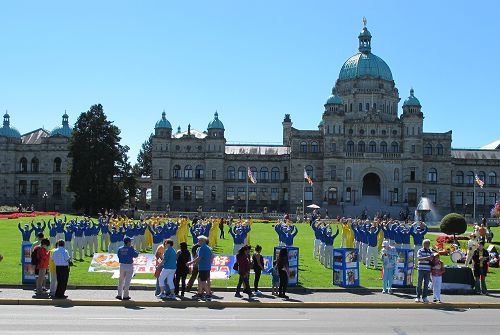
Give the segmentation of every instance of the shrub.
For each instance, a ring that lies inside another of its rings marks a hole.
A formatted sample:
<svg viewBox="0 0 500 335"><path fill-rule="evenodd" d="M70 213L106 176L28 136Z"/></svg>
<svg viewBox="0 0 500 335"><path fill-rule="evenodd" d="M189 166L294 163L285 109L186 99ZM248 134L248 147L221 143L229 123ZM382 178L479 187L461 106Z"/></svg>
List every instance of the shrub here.
<svg viewBox="0 0 500 335"><path fill-rule="evenodd" d="M463 234L467 229L467 224L465 218L461 214L455 213L450 213L444 217L441 221L440 227L440 231L448 235L454 235L452 236Z"/></svg>

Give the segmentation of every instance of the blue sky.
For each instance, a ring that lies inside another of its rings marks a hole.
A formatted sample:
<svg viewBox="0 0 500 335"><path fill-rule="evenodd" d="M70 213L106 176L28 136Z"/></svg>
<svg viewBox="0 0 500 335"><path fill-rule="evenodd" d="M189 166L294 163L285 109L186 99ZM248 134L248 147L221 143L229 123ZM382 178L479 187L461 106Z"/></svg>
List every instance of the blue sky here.
<svg viewBox="0 0 500 335"><path fill-rule="evenodd" d="M281 123L285 113L290 113L295 128L316 130L323 111L323 105L345 60L357 51L357 36L362 27L362 17L366 15L373 38L371 51L388 62L403 102L412 86L423 106L425 132L453 131L453 147L479 147L500 138L498 127L498 81L500 77L498 27L499 1L332 1L109 1L8 1L0 4L0 110L9 110L13 125L24 133L42 126L49 130L61 123L61 115L67 110L72 124L79 113L100 102L109 118L122 129L123 143L131 147L132 161L164 109L174 128L186 129L189 123L196 129L205 130L216 109L224 123L228 142L279 143L282 138Z"/></svg>

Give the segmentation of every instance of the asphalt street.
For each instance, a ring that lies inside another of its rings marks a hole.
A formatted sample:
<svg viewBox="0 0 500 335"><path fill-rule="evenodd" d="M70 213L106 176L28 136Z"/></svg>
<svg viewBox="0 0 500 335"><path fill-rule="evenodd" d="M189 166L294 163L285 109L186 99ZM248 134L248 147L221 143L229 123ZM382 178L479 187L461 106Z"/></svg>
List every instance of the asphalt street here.
<svg viewBox="0 0 500 335"><path fill-rule="evenodd" d="M178 309L168 308L136 308L132 309L121 307L73 307L67 308L48 306L0 306L0 334L128 334L166 333L185 334L302 334L452 334L475 333L479 330L483 333L497 333L500 322L497 310L396 310L306 309L223 309L217 310L201 308Z"/></svg>

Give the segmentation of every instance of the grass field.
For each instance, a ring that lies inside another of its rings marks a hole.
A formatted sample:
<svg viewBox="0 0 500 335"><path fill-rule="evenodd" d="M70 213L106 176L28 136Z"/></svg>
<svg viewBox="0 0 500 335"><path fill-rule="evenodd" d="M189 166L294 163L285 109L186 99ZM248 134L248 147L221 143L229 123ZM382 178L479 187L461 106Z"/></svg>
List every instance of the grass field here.
<svg viewBox="0 0 500 335"><path fill-rule="evenodd" d="M22 237L17 228L18 223L31 223L33 217L13 220L0 219L0 235L2 243L0 245L0 254L4 255L4 259L0 264L0 284L21 284L20 248ZM314 237L312 230L309 225L298 225L299 232L295 240L295 246L300 247L299 272L299 281L302 286L311 288L318 287L332 287L332 270L326 269L316 260L312 256L312 249ZM111 278L111 273L88 273L88 267L92 258L86 257L83 262L76 261L71 269L69 285L117 285L117 280ZM272 255L273 249L278 242L276 234L271 224L267 223L256 223L252 226L251 241L252 245L260 244L263 248L263 255ZM360 263L360 273L361 287L381 287L380 270L368 270ZM226 240L220 240L214 251L218 254L231 254L233 246L232 239L226 230ZM500 289L500 269L492 269L487 278L488 288L493 289ZM233 276L230 280L213 280L213 287L235 286L237 282L237 276ZM271 277L266 275L261 277L261 287L269 287L271 283ZM500 228L493 228L496 241L500 241ZM136 278L154 279L153 274L149 275L136 275ZM450 258L443 255L442 259L445 264L451 264ZM428 234L427 237L435 244L436 235ZM335 239L335 248L340 246L340 236ZM47 220L52 217L37 217ZM500 248L500 242L493 241Z"/></svg>

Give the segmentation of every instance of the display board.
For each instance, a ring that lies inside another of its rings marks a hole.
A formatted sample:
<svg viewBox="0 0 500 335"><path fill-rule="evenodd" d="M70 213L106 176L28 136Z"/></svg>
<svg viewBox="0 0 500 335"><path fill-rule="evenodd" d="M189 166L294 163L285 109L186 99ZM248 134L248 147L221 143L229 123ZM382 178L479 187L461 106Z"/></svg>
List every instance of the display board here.
<svg viewBox="0 0 500 335"><path fill-rule="evenodd" d="M360 278L359 277L359 268L358 249L352 248L338 248L333 250L333 285L344 287L358 287Z"/></svg>
<svg viewBox="0 0 500 335"><path fill-rule="evenodd" d="M23 242L21 249L21 254L22 276L22 284L35 284L36 280L36 276L35 273L36 267L31 264L31 253L32 243ZM49 284L50 282L50 275L47 270L46 277L46 283Z"/></svg>
<svg viewBox="0 0 500 335"><path fill-rule="evenodd" d="M274 248L274 261L276 261L278 257L279 253L282 248L286 248L288 250L289 268L290 273L289 276L288 286L294 286L298 285L299 271L299 248L290 246L278 246ZM270 274L270 271L266 272Z"/></svg>
<svg viewBox="0 0 500 335"><path fill-rule="evenodd" d="M120 265L117 254L112 253L96 253L93 257L89 267L88 272L112 272L119 271ZM139 254L139 256L133 259L134 273L154 273L155 271L156 257L152 254Z"/></svg>
<svg viewBox="0 0 500 335"><path fill-rule="evenodd" d="M413 281L414 259L414 250L410 249L396 248L397 255L397 259L396 266L394 272L393 283L393 287L413 287Z"/></svg>

